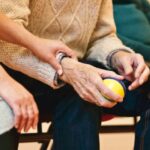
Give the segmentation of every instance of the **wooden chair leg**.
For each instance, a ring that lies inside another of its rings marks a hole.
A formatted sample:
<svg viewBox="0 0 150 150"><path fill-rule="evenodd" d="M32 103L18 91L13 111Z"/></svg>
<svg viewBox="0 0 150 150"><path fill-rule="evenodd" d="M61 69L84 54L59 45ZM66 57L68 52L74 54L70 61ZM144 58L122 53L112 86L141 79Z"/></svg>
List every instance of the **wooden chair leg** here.
<svg viewBox="0 0 150 150"><path fill-rule="evenodd" d="M40 149L41 150L47 150L48 147L52 139L52 138L50 140L43 143ZM52 124L51 124L47 132L50 136L51 134L51 138L52 136L53 128ZM52 149L51 148L51 150L52 150Z"/></svg>

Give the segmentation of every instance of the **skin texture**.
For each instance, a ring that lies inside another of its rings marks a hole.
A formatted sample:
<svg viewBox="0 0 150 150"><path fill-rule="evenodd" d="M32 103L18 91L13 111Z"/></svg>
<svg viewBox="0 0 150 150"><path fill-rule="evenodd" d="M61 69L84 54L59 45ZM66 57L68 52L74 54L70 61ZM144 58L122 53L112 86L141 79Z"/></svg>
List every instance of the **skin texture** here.
<svg viewBox="0 0 150 150"><path fill-rule="evenodd" d="M149 74L149 69L148 67L145 63L143 58L140 54L124 52L125 51L120 51L116 53L115 53L112 58L112 63L118 71L122 76L120 76L114 73L115 72L108 71L94 67L90 65L81 63L77 61L73 60L69 58L65 58L63 59L61 64L62 64L64 74L59 78L63 80L63 81L71 85L82 99L95 104L99 106L107 107L110 108L114 106L119 102L123 102L123 98L118 95L115 94L104 85L102 81L102 78L110 77L119 79L120 81L124 78L131 81L132 82L130 86L129 85L129 90L131 90L135 89L140 86L145 82L148 80ZM113 102L111 100L111 102L104 98L103 95L110 98Z"/></svg>
<svg viewBox="0 0 150 150"><path fill-rule="evenodd" d="M33 97L24 87L9 76L0 65L0 94L3 98L13 110L15 118L15 126L18 130L20 133L23 128L26 132L31 128L31 127L36 128L38 121L38 113L39 115L38 109Z"/></svg>
<svg viewBox="0 0 150 150"><path fill-rule="evenodd" d="M133 90L137 88L147 81L150 73L149 68L146 64L144 60L142 55L135 53L129 53L122 51L115 53L114 56L112 58L112 64L113 66L118 72L120 74L126 79L132 82L130 86L129 85L129 90Z"/></svg>
<svg viewBox="0 0 150 150"><path fill-rule="evenodd" d="M122 80L123 78L123 77L111 71L108 71L94 67L90 65L81 63L70 58L64 58L62 61L63 72L64 72L62 76L59 77L65 82L71 85L75 90L81 98L91 103L93 103L99 106L107 107L110 108L114 106L117 102L122 102L123 98L120 96L114 93L108 88L103 84L102 78L110 77L120 79L118 80ZM111 102L104 98L103 96L104 95L107 95L105 96L109 97L115 102ZM103 95L102 94L100 93L103 93Z"/></svg>
<svg viewBox="0 0 150 150"><path fill-rule="evenodd" d="M10 19L5 16L6 15L0 14L0 39L16 44L18 44L27 48L30 50L40 59L50 64L57 72L60 76L62 74L62 70L61 66L58 62L56 58L56 54L60 52L62 52L66 54L68 56L72 58L76 58L76 56L74 52L62 42L57 40L51 40L40 38L36 36L35 36L27 30L22 26L14 22Z"/></svg>
<svg viewBox="0 0 150 150"><path fill-rule="evenodd" d="M62 52L66 54L68 56L72 58L76 58L76 57L73 51L60 41L43 39L35 36L28 31L23 27L14 22L1 13L0 16L0 39L16 44L18 44L27 48L32 52L40 59L50 64L57 72L60 76L63 73L61 65L58 63L56 57L57 53ZM12 109L14 113L15 117L15 126L18 130L20 133L23 128L27 132L31 127L35 128L37 126L38 120L38 109L36 105L35 101L31 93L27 91L24 87L12 79L1 67L0 70L1 75L0 84L0 96L2 96L7 102Z"/></svg>

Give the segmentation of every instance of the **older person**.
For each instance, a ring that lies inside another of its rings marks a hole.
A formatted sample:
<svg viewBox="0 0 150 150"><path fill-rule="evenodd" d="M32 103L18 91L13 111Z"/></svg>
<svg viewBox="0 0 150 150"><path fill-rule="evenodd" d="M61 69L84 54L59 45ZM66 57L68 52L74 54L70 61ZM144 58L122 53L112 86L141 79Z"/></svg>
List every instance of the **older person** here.
<svg viewBox="0 0 150 150"><path fill-rule="evenodd" d="M81 62L65 56L66 55L57 55L57 59L59 59L64 73L60 77L50 65L40 60L29 52L28 49L15 45L9 44L5 42L0 42L0 48L5 50L0 55L2 62L6 65L31 77L30 78L19 73L8 69L12 76L28 88L35 95L40 112L51 113L53 125L54 125L54 150L98 150L99 148L98 136L99 130L99 115L101 107L105 107L110 108L123 101L123 98L115 94L104 85L101 79L108 77L113 77L122 80L123 78L130 80L129 90L132 90L138 87L148 80L149 70L144 61L141 55L135 53L129 48L123 45L121 41L117 37L112 12L112 2L109 0L102 0L76 1L70 0L66 1L52 0L22 0L24 1L16 0L13 1L9 0L6 2L1 0L0 11L1 11L16 22L22 25L35 35L40 37L58 41L61 41L77 53L78 58ZM145 123L144 119L146 110L149 109L148 101L142 101L139 91L137 89L135 97L131 91L131 94L134 98L135 104L138 99L143 105L143 109L139 110L143 116L141 122L143 124ZM118 71L122 76L118 75L113 72L101 69L100 63L108 67L112 67ZM114 101L113 102L109 101L103 97L101 92ZM145 130L140 130L139 138L136 140L139 140ZM66 82L68 84L60 89L56 89L65 84ZM131 102L128 96L125 101ZM41 83L42 82L50 86L53 88L51 88ZM83 63L87 60L90 64ZM136 114L137 113L134 109L132 113ZM33 78L39 80L41 82L31 79ZM93 66L97 64L97 68ZM133 106L139 107L137 104ZM137 148L139 145L137 141ZM128 90L127 95L130 93Z"/></svg>

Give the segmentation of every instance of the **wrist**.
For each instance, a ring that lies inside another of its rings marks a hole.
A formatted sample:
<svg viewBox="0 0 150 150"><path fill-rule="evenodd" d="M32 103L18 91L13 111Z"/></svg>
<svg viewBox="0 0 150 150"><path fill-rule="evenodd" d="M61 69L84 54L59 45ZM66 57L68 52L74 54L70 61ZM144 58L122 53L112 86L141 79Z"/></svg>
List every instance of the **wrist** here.
<svg viewBox="0 0 150 150"><path fill-rule="evenodd" d="M40 42L40 38L32 34L30 34L30 37L29 35L25 43L24 42L24 46L30 50L31 50L34 54L35 50L39 49Z"/></svg>
<svg viewBox="0 0 150 150"><path fill-rule="evenodd" d="M128 55L132 52L121 50L119 51L118 51L112 54L112 55L110 59L110 63L111 65L110 66L115 69L116 64L118 59L121 59L122 57L123 56Z"/></svg>
<svg viewBox="0 0 150 150"><path fill-rule="evenodd" d="M76 71L76 66L77 66L79 62L76 60L68 57L64 57L61 62L61 64L63 71L63 75L58 77L65 82L68 82L67 77L68 75L72 74L75 69Z"/></svg>

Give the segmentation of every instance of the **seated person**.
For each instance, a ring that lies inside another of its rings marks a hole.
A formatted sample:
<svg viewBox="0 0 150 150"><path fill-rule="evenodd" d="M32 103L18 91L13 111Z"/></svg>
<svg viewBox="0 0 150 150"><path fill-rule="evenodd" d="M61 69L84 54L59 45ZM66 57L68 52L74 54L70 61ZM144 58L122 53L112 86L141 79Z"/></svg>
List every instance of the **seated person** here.
<svg viewBox="0 0 150 150"><path fill-rule="evenodd" d="M51 65L41 60L34 55L26 48L15 45L2 41L0 43L1 52L0 55L1 61L7 66L15 70L20 72L16 72L8 68L5 69L18 81L24 85L34 96L40 113L52 114L47 116L49 117L53 123L54 150L99 150L99 140L100 112L101 108L104 107L120 115L142 115L140 122L137 124L135 149L144 148L150 149L149 137L150 129L146 126L150 119L149 114L150 103L147 97L141 93L139 89L136 89L148 80L149 74L149 69L145 63L141 55L137 54L131 49L123 45L116 35L116 31L112 13L112 4L110 0L86 1L73 0L69 1L49 0L51 1L43 0L21 0L10 0L4 1L0 0L0 11L21 25L33 34L43 38L51 39L56 41L55 46L63 43L64 44L77 53L79 61L65 56L59 58L63 71L63 75L58 75ZM126 97L123 102L123 98L115 94L103 84L102 79L108 77L118 78L119 80L126 79L131 81L127 90ZM101 63L106 66L117 70L120 75L118 75L113 72L102 69ZM104 94L114 101L113 102L106 99L103 95ZM20 73L21 72L31 77L33 78L30 78ZM67 84L63 87L60 87L65 84Z"/></svg>

